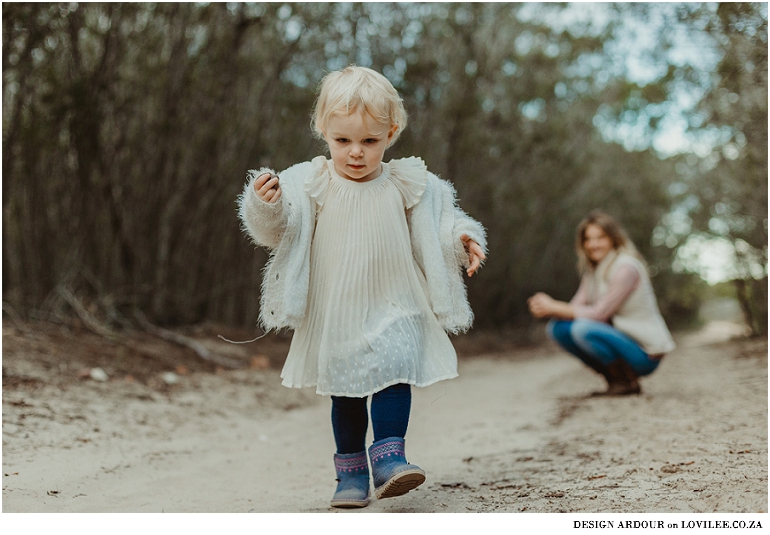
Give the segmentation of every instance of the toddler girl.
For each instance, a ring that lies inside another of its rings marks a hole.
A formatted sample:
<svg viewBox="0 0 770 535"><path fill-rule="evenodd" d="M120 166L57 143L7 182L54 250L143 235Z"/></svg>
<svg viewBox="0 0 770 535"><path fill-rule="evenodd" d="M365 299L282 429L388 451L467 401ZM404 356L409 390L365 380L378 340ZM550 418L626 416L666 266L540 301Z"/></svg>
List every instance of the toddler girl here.
<svg viewBox="0 0 770 535"><path fill-rule="evenodd" d="M453 186L430 173L421 159L413 157L383 163L384 150L394 143L406 125L406 113L397 91L384 76L366 68L352 66L326 75L322 82L313 117L314 132L327 143L331 159L321 156L289 168L277 175L270 169L249 172L249 181L238 200L240 220L254 242L270 250L262 285L260 323L265 330L289 328L295 331L281 376L286 387L315 386L318 394L332 396L331 420L337 451L334 457L338 486L330 504L335 507L365 507L369 502L370 481L365 442L368 425L367 398L371 396L371 416L374 438L369 453L376 498L399 496L425 482L425 471L406 461L404 446L411 405L411 385L422 387L457 376L457 357L447 334L468 330L474 317L467 301L460 266L472 277L485 257L485 229L457 207Z"/></svg>

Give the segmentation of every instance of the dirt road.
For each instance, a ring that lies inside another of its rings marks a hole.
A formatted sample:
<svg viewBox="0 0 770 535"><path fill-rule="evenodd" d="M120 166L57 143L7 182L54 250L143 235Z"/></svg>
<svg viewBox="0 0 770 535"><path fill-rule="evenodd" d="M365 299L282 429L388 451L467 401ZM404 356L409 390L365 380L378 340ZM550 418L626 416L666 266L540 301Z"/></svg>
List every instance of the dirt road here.
<svg viewBox="0 0 770 535"><path fill-rule="evenodd" d="M642 382L642 396L608 399L585 396L603 385L596 375L553 347L460 360L460 378L414 391L413 414L407 438L407 457L428 472L426 484L405 496L374 502L364 510L335 510L327 506L335 485L331 457L334 449L329 420L329 400L310 392L280 388L277 369L188 374L162 389L138 382L81 380L66 384L48 379L57 373L25 355L20 340L29 335L3 327L3 512L299 512L355 514L394 512L766 513L768 509L767 339L724 340L730 331L714 323L706 331L679 337L677 350L666 357L658 371Z"/></svg>

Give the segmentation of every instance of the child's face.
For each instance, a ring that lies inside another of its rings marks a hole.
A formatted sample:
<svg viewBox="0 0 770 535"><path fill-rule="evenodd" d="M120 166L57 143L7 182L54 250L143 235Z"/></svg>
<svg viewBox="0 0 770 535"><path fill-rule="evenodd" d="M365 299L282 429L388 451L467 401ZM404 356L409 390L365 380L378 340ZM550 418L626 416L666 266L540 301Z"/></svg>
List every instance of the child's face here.
<svg viewBox="0 0 770 535"><path fill-rule="evenodd" d="M366 182L378 177L381 172L381 164L385 149L396 132L397 126L379 123L364 112L355 112L347 116L334 115L329 118L324 133L324 137L328 145L336 172L343 178L359 182Z"/></svg>

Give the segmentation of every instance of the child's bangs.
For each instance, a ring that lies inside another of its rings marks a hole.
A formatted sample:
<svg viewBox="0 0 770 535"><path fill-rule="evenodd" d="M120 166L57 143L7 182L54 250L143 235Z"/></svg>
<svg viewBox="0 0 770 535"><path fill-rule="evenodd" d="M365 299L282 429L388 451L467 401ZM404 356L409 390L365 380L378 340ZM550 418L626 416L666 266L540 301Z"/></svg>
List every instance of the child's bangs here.
<svg viewBox="0 0 770 535"><path fill-rule="evenodd" d="M358 90L350 93L339 95L337 99L329 106L326 119L333 116L347 116L362 111L379 123L389 126L396 123L395 119L392 115L392 107L388 101L380 94L367 88L358 88Z"/></svg>

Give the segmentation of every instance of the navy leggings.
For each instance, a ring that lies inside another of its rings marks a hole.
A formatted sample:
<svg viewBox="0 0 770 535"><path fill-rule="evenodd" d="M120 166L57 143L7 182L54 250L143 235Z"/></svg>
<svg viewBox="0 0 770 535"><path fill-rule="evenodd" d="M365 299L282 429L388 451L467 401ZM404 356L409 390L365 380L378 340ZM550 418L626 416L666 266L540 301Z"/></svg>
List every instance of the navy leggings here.
<svg viewBox="0 0 770 535"><path fill-rule="evenodd" d="M386 388L372 395L370 411L375 442L384 438L397 437L404 438L407 430L411 406L411 389L409 384L397 384ZM338 454L347 454L365 451L365 442L369 416L367 412L367 397L358 398L331 396L332 401L331 420Z"/></svg>

